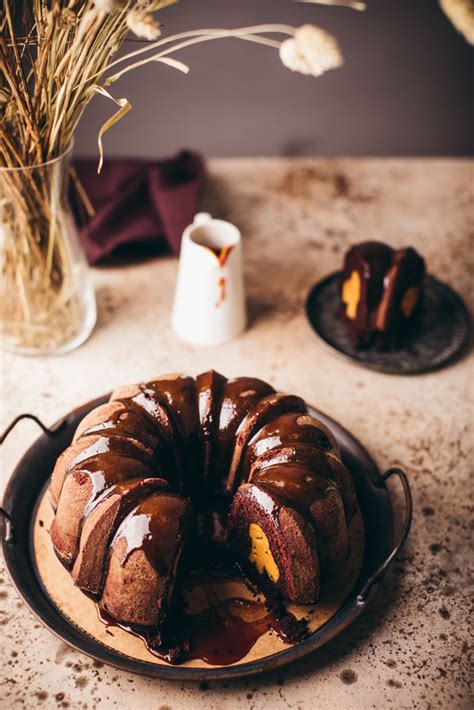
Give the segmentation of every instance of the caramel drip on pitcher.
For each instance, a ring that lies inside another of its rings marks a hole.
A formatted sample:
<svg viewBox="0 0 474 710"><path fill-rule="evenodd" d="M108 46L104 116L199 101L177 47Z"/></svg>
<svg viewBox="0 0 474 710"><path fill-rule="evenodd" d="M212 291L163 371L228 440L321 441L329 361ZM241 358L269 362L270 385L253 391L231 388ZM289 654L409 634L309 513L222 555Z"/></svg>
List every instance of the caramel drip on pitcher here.
<svg viewBox="0 0 474 710"><path fill-rule="evenodd" d="M206 246L216 257L218 261L220 269L224 267L235 245L231 245L220 249L216 247ZM224 276L220 276L218 283L219 291L219 295L215 305L216 309L223 303L226 297L226 279Z"/></svg>
<svg viewBox="0 0 474 710"><path fill-rule="evenodd" d="M216 247L206 246L216 257L219 263L219 266L222 267L225 265L235 245L231 245L221 249Z"/></svg>
<svg viewBox="0 0 474 710"><path fill-rule="evenodd" d="M215 306L218 307L222 304L226 297L226 281L225 277L221 277L218 282L219 288L220 290L218 299L216 302Z"/></svg>

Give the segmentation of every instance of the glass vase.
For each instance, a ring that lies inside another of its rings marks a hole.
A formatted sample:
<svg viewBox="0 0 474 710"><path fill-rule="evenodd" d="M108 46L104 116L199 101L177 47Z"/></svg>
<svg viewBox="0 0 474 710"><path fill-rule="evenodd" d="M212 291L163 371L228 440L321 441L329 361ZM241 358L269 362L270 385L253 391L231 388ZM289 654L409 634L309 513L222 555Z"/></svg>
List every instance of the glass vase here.
<svg viewBox="0 0 474 710"><path fill-rule="evenodd" d="M35 166L22 168L0 168L0 315L1 341L4 348L22 354L40 355L65 353L77 347L87 339L94 327L96 320L96 305L94 292L87 263L68 202L68 191L71 148L58 158Z"/></svg>

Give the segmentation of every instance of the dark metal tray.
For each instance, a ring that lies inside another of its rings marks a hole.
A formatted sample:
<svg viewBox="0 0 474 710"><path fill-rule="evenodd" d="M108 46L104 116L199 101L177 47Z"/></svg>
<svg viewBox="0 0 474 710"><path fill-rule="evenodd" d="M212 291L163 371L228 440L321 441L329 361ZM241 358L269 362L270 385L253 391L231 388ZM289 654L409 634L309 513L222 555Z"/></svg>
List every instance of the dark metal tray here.
<svg viewBox="0 0 474 710"><path fill-rule="evenodd" d="M109 397L101 397L76 409L48 430L34 415L21 415L8 428L3 436L3 440L15 424L25 417L33 418L45 431L28 450L19 462L8 484L0 511L3 522L2 545L8 571L20 595L39 620L57 636L67 643L95 659L127 671L160 678L182 680L209 680L226 679L259 674L288 664L316 650L341 633L363 612L375 595L379 583L403 544L409 532L412 514L411 495L406 474L400 468L391 468L383 476L368 453L350 433L323 413L310 408L311 412L329 426L341 447L344 461L352 471L366 531L365 552L359 576L351 593L333 617L303 641L285 650L255 661L228 666L191 668L183 666L159 665L137 660L112 650L84 632L63 615L44 591L37 574L32 544L32 524L37 504L58 456L70 444L77 424L93 408L106 401ZM395 544L394 537L392 501L385 482L392 476L397 476L402 484L405 497L405 518L401 532Z"/></svg>
<svg viewBox="0 0 474 710"><path fill-rule="evenodd" d="M422 373L444 366L453 361L463 350L468 340L470 320L466 307L460 297L448 286L430 275L425 278L424 301L419 323L416 333L402 348L391 351L367 350L357 349L352 343L346 332L339 313L340 305L340 271L326 277L313 286L307 298L306 311L311 327L326 346L339 356L367 368L390 374L407 375Z"/></svg>

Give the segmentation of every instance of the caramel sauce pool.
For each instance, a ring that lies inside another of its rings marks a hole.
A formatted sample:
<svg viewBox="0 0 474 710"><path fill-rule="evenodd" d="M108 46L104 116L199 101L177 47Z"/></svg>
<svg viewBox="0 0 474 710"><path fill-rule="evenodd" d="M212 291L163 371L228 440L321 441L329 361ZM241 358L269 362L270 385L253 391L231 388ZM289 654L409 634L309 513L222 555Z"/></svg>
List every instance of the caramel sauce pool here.
<svg viewBox="0 0 474 710"><path fill-rule="evenodd" d="M166 662L175 665L191 660L199 659L210 665L221 666L236 663L246 656L258 639L272 628L285 643L292 643L296 640L289 637L284 620L272 611L268 611L263 603L241 598L230 598L209 607L196 614L184 613L180 620L180 626L186 633L187 640L178 656L173 655L173 651L157 649L152 633L147 629L125 625L118 622L97 604L99 620L106 625L119 627L141 638L150 652ZM292 621L297 621L286 611L286 621L290 615Z"/></svg>

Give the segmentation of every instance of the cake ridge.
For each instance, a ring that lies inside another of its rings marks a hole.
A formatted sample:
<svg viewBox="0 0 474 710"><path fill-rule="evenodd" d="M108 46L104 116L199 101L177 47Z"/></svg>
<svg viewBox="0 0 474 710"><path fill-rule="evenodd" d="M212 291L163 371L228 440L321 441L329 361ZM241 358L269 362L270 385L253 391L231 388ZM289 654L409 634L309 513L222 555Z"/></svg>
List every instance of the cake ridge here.
<svg viewBox="0 0 474 710"><path fill-rule="evenodd" d="M322 465L323 470L326 464L325 472L339 487L341 493L348 522L352 519L357 509L357 505L350 472L339 458L328 452L322 452L316 447L309 444L302 443L297 446L293 445L277 447L266 452L256 459L251 468L249 476L250 481L256 472L272 465L282 465L299 462L310 468L314 465Z"/></svg>
<svg viewBox="0 0 474 710"><path fill-rule="evenodd" d="M196 376L196 393L203 446L203 469L202 473L204 485L208 485L211 472L212 461L214 452L213 439L219 424L219 417L224 389L227 381L225 377L216 371L212 369L208 371Z"/></svg>
<svg viewBox="0 0 474 710"><path fill-rule="evenodd" d="M217 418L218 432L212 457L210 477L212 483L217 484L218 490L225 490L225 484L223 484L230 474L231 459L236 435L244 419L265 397L275 393L274 388L259 378L240 377L227 380L224 386L220 407ZM218 472L223 469L222 473Z"/></svg>
<svg viewBox="0 0 474 710"><path fill-rule="evenodd" d="M155 394L153 390L149 387L149 383L143 383L136 386L137 390L135 393L127 397L120 397L119 401L125 403L129 406L136 408L147 416L154 425L160 444L163 448L162 455L166 458L168 474L174 484L181 488L183 476L183 466L177 450L176 443L177 428L172 418L167 406L163 403L153 398Z"/></svg>
<svg viewBox="0 0 474 710"><path fill-rule="evenodd" d="M132 457L136 453L136 458L144 463L152 462L154 458L153 451L134 438L111 434L107 436L95 434L93 435L84 435L72 443L61 455L58 459L53 470L49 489L54 506L58 502L64 483L70 473L98 456L106 454L110 452L119 453Z"/></svg>
<svg viewBox="0 0 474 710"><path fill-rule="evenodd" d="M167 412L179 440L178 455L181 477L181 491L189 495L196 483L196 478L201 467L202 448L199 433L199 419L196 404L196 380L188 376L171 373L147 382L147 387L152 390L160 403Z"/></svg>
<svg viewBox="0 0 474 710"><path fill-rule="evenodd" d="M142 443L154 449L158 446L158 434L155 423L144 410L136 406L132 402L125 400L113 400L105 403L93 409L79 424L73 438L73 442L77 440L82 436L97 434L104 435L115 432L121 435L133 437L134 433L139 429Z"/></svg>
<svg viewBox="0 0 474 710"><path fill-rule="evenodd" d="M154 490L170 490L169 484L163 478L153 477L131 478L106 490L90 509L85 511L82 522L78 552L74 561L72 572L74 583L95 598L100 594L108 568L107 549L121 523L132 509L147 495ZM105 517L105 533L102 540L97 539L97 528L104 527ZM94 535L94 543L89 541Z"/></svg>
<svg viewBox="0 0 474 710"><path fill-rule="evenodd" d="M261 428L267 424L273 414L281 414L293 411L307 413L307 408L305 402L300 397L293 395L274 393L262 398L246 415L242 420L237 429L235 446L230 466L227 487L229 493L233 492L239 484L242 477L242 460L247 446L250 440Z"/></svg>

